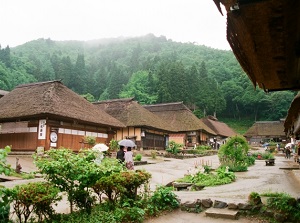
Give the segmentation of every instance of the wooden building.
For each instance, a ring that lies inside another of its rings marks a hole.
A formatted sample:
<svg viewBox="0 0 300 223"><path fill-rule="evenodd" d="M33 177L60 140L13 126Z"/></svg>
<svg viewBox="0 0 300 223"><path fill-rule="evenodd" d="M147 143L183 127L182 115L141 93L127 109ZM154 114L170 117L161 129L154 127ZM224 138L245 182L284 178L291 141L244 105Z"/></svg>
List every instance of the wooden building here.
<svg viewBox="0 0 300 223"><path fill-rule="evenodd" d="M280 142L284 140L286 140L286 135L284 131L284 120L281 120L277 121L259 121L254 123L247 131L244 135L250 144L258 145L262 142L272 140L276 142Z"/></svg>
<svg viewBox="0 0 300 223"><path fill-rule="evenodd" d="M218 147L226 142L227 138L237 135L237 133L229 127L226 123L218 121L218 120L216 117L212 116L208 116L206 117L201 119L202 122L215 132L216 136L215 136L212 138L210 138L210 142L214 147L218 148Z"/></svg>
<svg viewBox="0 0 300 223"><path fill-rule="evenodd" d="M124 127L122 123L106 113L98 109L91 103L66 87L59 81L44 82L20 85L0 99L0 149L7 145L12 145L12 151L34 151L38 148L48 150L50 147L55 148L63 147L72 149L76 151L85 146L83 140L85 136L94 136L99 143L108 143L117 129Z"/></svg>
<svg viewBox="0 0 300 223"><path fill-rule="evenodd" d="M123 123L126 127L120 129L116 132L115 139L117 140L126 139L124 138L133 140L136 144L138 148L149 149L164 149L168 143L168 134L170 130L167 123L163 120L146 109L137 102L132 98L127 99L119 99L103 101L95 102L94 105L103 110Z"/></svg>
<svg viewBox="0 0 300 223"><path fill-rule="evenodd" d="M167 122L170 127L174 132L169 134L169 140L181 144L187 148L190 147L194 147L195 145L206 144L208 143L210 138L217 134L208 127L199 119L193 114L191 110L186 107L182 102L176 102L174 103L169 103L149 105L145 105L144 108L145 108L161 118L162 119Z"/></svg>

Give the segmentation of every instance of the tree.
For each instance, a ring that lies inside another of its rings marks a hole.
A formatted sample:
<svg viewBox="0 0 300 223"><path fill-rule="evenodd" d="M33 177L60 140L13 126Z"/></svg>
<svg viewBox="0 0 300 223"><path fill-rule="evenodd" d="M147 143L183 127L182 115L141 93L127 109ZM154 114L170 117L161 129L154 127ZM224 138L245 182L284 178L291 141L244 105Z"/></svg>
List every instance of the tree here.
<svg viewBox="0 0 300 223"><path fill-rule="evenodd" d="M71 88L75 91L81 94L86 92L87 87L86 86L86 81L87 75L85 67L85 62L84 55L82 54L78 54L76 62L74 69L74 74L72 82L70 84Z"/></svg>
<svg viewBox="0 0 300 223"><path fill-rule="evenodd" d="M180 62L173 62L169 64L169 68L168 70L169 74L166 76L170 77L169 85L166 87L168 87L168 91L170 95L170 101L176 102L177 101L181 101L186 102L188 101L187 97L188 90L188 86L184 67L182 63Z"/></svg>
<svg viewBox="0 0 300 223"><path fill-rule="evenodd" d="M158 82L157 86L158 92L158 99L157 101L158 103L169 102L171 101L171 95L169 90L170 82L171 77L170 76L168 70L168 66L166 62L162 62L159 67L158 70L157 74L158 78Z"/></svg>
<svg viewBox="0 0 300 223"><path fill-rule="evenodd" d="M92 206L93 201L90 194L88 188L94 185L101 177L105 175L103 171L97 164L93 162L95 156L92 150L82 151L76 154L72 151L68 149L60 148L62 149L52 149L46 152L47 156L40 157L38 156L35 157L35 163L38 168L42 174L45 174L45 179L54 184L62 192L66 192L68 195L68 200L70 203L71 212L73 212L73 205L76 204L79 208L83 209L87 209L89 211Z"/></svg>
<svg viewBox="0 0 300 223"><path fill-rule="evenodd" d="M287 112L293 99L294 99L295 95L293 92L288 91L285 91L281 92L273 92L267 95L267 101L266 108L264 111L263 116L270 120L278 120L287 116Z"/></svg>
<svg viewBox="0 0 300 223"><path fill-rule="evenodd" d="M128 83L121 92L120 95L121 98L128 98L133 97L142 104L151 104L156 102L157 100L157 95L155 94L151 94L151 92L147 92L149 89L149 84L150 86L148 75L149 77L149 73L146 71L139 71L135 73L134 73Z"/></svg>

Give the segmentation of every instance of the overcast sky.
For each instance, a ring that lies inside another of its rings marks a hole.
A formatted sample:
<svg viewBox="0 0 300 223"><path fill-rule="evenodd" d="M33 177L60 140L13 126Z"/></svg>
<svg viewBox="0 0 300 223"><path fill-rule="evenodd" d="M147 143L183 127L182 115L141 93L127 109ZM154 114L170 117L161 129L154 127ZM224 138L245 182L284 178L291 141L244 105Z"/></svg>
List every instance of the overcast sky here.
<svg viewBox="0 0 300 223"><path fill-rule="evenodd" d="M183 42L194 42L215 48L222 49L230 49L226 39L226 17L221 15L212 0L0 0L0 43L2 48L8 46L13 47L38 38L49 38L53 40L88 40L115 37L133 37L145 35L151 33L157 36L163 35L174 41Z"/></svg>

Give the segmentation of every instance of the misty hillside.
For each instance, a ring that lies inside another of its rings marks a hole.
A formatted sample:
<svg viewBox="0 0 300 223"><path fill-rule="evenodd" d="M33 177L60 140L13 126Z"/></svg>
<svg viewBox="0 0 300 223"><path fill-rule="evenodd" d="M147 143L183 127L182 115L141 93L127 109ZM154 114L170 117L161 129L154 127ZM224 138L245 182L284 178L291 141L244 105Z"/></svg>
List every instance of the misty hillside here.
<svg viewBox="0 0 300 223"><path fill-rule="evenodd" d="M0 90L11 90L17 85L27 83L61 79L66 86L78 93L84 95L91 101L111 99L123 97L133 97L142 104L149 104L182 101L190 107L198 117L210 114L217 114L218 116L236 118L249 117L254 120L276 120L285 116L290 103L295 93L290 92L279 92L266 94L260 90L255 90L249 79L243 71L231 51L213 49L202 45L174 42L163 36L157 37L151 34L142 37L105 39L89 41L53 41L49 39L38 39L13 48L6 47L0 49ZM278 101L283 101L279 105Z"/></svg>

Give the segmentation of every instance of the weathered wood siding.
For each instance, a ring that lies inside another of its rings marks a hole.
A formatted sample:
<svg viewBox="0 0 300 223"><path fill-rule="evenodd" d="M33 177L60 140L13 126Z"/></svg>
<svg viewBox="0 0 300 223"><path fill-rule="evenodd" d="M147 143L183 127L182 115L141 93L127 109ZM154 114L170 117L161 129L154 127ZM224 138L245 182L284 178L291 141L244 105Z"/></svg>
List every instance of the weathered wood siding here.
<svg viewBox="0 0 300 223"><path fill-rule="evenodd" d="M3 148L8 145L11 146L12 146L12 150L17 151L35 151L37 146L37 133L8 133L4 134L0 134L0 148Z"/></svg>

